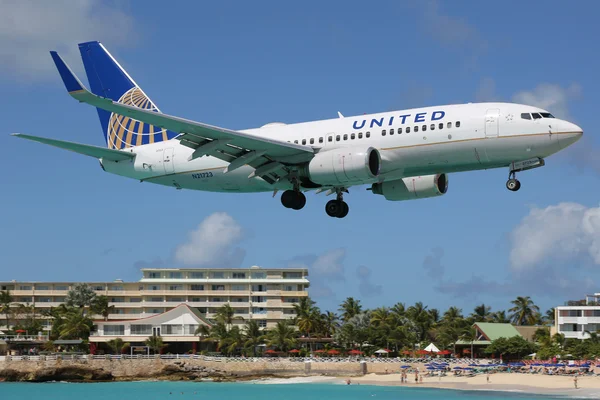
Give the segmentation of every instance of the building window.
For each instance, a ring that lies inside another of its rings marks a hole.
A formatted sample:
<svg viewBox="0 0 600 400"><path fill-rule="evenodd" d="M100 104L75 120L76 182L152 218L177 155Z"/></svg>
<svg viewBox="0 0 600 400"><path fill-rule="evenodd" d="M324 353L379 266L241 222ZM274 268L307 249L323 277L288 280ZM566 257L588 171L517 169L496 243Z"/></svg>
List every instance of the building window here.
<svg viewBox="0 0 600 400"><path fill-rule="evenodd" d="M248 290L248 285L232 285L231 288L232 291L244 291Z"/></svg>
<svg viewBox="0 0 600 400"><path fill-rule="evenodd" d="M211 290L216 291L224 291L225 289L224 285L212 285L211 288Z"/></svg>
<svg viewBox="0 0 600 400"><path fill-rule="evenodd" d="M54 287L54 290L59 291L66 291L68 290L68 286L60 285L58 285Z"/></svg>
<svg viewBox="0 0 600 400"><path fill-rule="evenodd" d="M198 297L193 297L189 300L192 302L201 302L203 301L202 298Z"/></svg>
<svg viewBox="0 0 600 400"><path fill-rule="evenodd" d="M183 290L183 285L170 285L169 288L170 291L176 291Z"/></svg>
<svg viewBox="0 0 600 400"><path fill-rule="evenodd" d="M161 325L161 334L172 335L182 335L183 333L183 326L181 325Z"/></svg>
<svg viewBox="0 0 600 400"><path fill-rule="evenodd" d="M297 285L284 285L284 289L282 290L287 291L296 291L297 289Z"/></svg>
<svg viewBox="0 0 600 400"><path fill-rule="evenodd" d="M226 301L222 298L218 297L214 297L210 299L211 302L220 303Z"/></svg>
<svg viewBox="0 0 600 400"><path fill-rule="evenodd" d="M149 300L152 302L163 302L163 298L161 297L153 297Z"/></svg>
<svg viewBox="0 0 600 400"><path fill-rule="evenodd" d="M123 286L112 286L108 288L110 289L108 290L113 291L120 291L124 290Z"/></svg>
<svg viewBox="0 0 600 400"><path fill-rule="evenodd" d="M262 296L254 296L250 299L252 299L252 302L256 302L261 303L266 301L266 298Z"/></svg>
<svg viewBox="0 0 600 400"><path fill-rule="evenodd" d="M104 325L104 335L111 336L123 336L124 334L125 328L124 330L124 325Z"/></svg>
<svg viewBox="0 0 600 400"><path fill-rule="evenodd" d="M252 313L255 314L266 314L267 312L266 308L258 307L253 307L252 309Z"/></svg>
<svg viewBox="0 0 600 400"><path fill-rule="evenodd" d="M111 299L110 297L110 302L115 303L125 302L123 301L126 300L122 297L112 297Z"/></svg>
<svg viewBox="0 0 600 400"><path fill-rule="evenodd" d="M262 328L266 328L267 324L267 320L258 320L257 323L258 321L258 326Z"/></svg>
<svg viewBox="0 0 600 400"><path fill-rule="evenodd" d="M161 285L151 285L147 287L149 288L148 289L152 291L159 290L161 290Z"/></svg>
<svg viewBox="0 0 600 400"><path fill-rule="evenodd" d="M148 278L153 279L160 279L161 277L161 273L159 272L149 272L148 274Z"/></svg>
<svg viewBox="0 0 600 400"><path fill-rule="evenodd" d="M267 291L266 290L266 285L252 285L252 291L259 292Z"/></svg>
<svg viewBox="0 0 600 400"><path fill-rule="evenodd" d="M265 279L266 277L266 273L264 272L252 272L252 279Z"/></svg>
<svg viewBox="0 0 600 400"><path fill-rule="evenodd" d="M233 275L233 279L244 279L246 278L246 274L243 272L234 272Z"/></svg>
<svg viewBox="0 0 600 400"><path fill-rule="evenodd" d="M302 272L284 272L283 274L283 278L286 279L301 279L302 277Z"/></svg>
<svg viewBox="0 0 600 400"><path fill-rule="evenodd" d="M203 291L204 289L204 285L194 284L195 285L191 285L191 290L196 291Z"/></svg>
<svg viewBox="0 0 600 400"><path fill-rule="evenodd" d="M172 298L167 298L167 301L170 302L176 302L181 303L186 301L183 298L179 297L170 297Z"/></svg>
<svg viewBox="0 0 600 400"><path fill-rule="evenodd" d="M152 325L134 325L132 324L130 328L131 328L131 334L134 335L151 335L152 333Z"/></svg>
<svg viewBox="0 0 600 400"><path fill-rule="evenodd" d="M35 290L44 291L50 290L49 287L50 286L37 286L36 285Z"/></svg>
<svg viewBox="0 0 600 400"><path fill-rule="evenodd" d="M141 298L137 297L137 298L135 297L133 297L129 299L129 302L141 302Z"/></svg>
<svg viewBox="0 0 600 400"><path fill-rule="evenodd" d="M202 272L191 272L189 275L190 278L193 279L203 279L204 277L204 273Z"/></svg>
<svg viewBox="0 0 600 400"><path fill-rule="evenodd" d="M215 279L223 279L224 277L224 272L213 272L212 274L212 278Z"/></svg>
<svg viewBox="0 0 600 400"><path fill-rule="evenodd" d="M18 290L25 291L32 290L32 286L21 285L23 286L19 286Z"/></svg>

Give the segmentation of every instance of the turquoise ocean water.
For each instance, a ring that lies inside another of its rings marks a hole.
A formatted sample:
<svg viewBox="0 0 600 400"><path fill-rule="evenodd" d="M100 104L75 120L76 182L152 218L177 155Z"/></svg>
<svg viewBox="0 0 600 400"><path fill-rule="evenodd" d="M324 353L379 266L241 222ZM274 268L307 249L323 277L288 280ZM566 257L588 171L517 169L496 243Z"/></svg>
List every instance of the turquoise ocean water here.
<svg viewBox="0 0 600 400"><path fill-rule="evenodd" d="M474 391L462 391L422 388L392 387L382 387L363 385L315 384L271 384L187 382L121 382L114 383L0 383L0 400L27 400L31 399L74 400L116 400L199 399L222 400L236 399L245 400L389 400L442 400L466 399L471 400L496 400L505 399L516 400L535 399L542 400L559 399L559 397L526 395L512 392Z"/></svg>

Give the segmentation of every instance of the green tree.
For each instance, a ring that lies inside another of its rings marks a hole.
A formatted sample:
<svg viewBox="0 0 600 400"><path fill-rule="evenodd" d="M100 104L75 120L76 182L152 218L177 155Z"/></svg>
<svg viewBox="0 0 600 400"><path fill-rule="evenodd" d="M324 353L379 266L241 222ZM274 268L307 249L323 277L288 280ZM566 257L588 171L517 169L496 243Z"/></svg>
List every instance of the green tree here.
<svg viewBox="0 0 600 400"><path fill-rule="evenodd" d="M106 296L103 295L95 297L95 298L90 305L90 310L93 314L97 315L101 315L106 322L110 314L113 313L115 308L114 305L110 305L109 299Z"/></svg>
<svg viewBox="0 0 600 400"><path fill-rule="evenodd" d="M421 342L425 340L427 336L428 331L432 324L432 320L430 315L427 310L427 306L424 306L422 302L418 302L414 305L409 307L405 315L412 321L418 332L417 337L418 341Z"/></svg>
<svg viewBox="0 0 600 400"><path fill-rule="evenodd" d="M123 353L122 352L131 345L127 342L125 342L120 338L114 338L116 339L112 339L107 342L108 346L114 351L114 353L118 355Z"/></svg>
<svg viewBox="0 0 600 400"><path fill-rule="evenodd" d="M154 353L155 354L160 353L160 352L165 346L163 340L160 336L152 335L152 336L147 339L146 339L145 343Z"/></svg>
<svg viewBox="0 0 600 400"><path fill-rule="evenodd" d="M275 327L267 333L267 345L270 346L275 347L282 351L286 352L295 346L297 341L296 338L297 333L295 329L286 321L279 321Z"/></svg>
<svg viewBox="0 0 600 400"><path fill-rule="evenodd" d="M60 320L59 330L59 339L88 339L93 326L93 322L85 313L83 308L78 308L72 307L64 310Z"/></svg>
<svg viewBox="0 0 600 400"><path fill-rule="evenodd" d="M497 323L509 323L511 322L509 318L506 315L506 311L502 310L500 311L498 311L492 314L492 322Z"/></svg>
<svg viewBox="0 0 600 400"><path fill-rule="evenodd" d="M523 297L519 296L514 300L510 302L515 306L509 309L511 321L516 325L533 325L536 321L538 319L539 307L535 305L529 296Z"/></svg>
<svg viewBox="0 0 600 400"><path fill-rule="evenodd" d="M499 338L495 340L486 348L485 352L489 354L497 354L503 356L508 356L512 358L520 358L535 351L538 347L533 343L528 341L520 336L516 336L509 338Z"/></svg>
<svg viewBox="0 0 600 400"><path fill-rule="evenodd" d="M549 308L545 313L543 320L545 324L554 325L555 323L555 308Z"/></svg>
<svg viewBox="0 0 600 400"><path fill-rule="evenodd" d="M342 321L346 322L355 316L362 312L362 307L359 300L357 300L352 297L348 297L340 306L341 317Z"/></svg>
<svg viewBox="0 0 600 400"><path fill-rule="evenodd" d="M340 327L339 322L339 316L335 313L330 311L326 311L321 317L322 322L323 326L322 327L325 337L331 338Z"/></svg>
<svg viewBox="0 0 600 400"><path fill-rule="evenodd" d="M476 306L472 314L471 313L471 318L476 322L487 322L493 319L493 315L491 311L491 307L486 305L482 303L481 305Z"/></svg>
<svg viewBox="0 0 600 400"><path fill-rule="evenodd" d="M227 333L219 342L219 347L225 354L230 355L235 353L239 348L243 347L245 343L244 338L239 326L233 326Z"/></svg>
<svg viewBox="0 0 600 400"><path fill-rule="evenodd" d="M235 309L228 303L218 308L215 317L216 320L224 324L228 330L231 329L234 320L242 320L243 318L235 315Z"/></svg>
<svg viewBox="0 0 600 400"><path fill-rule="evenodd" d="M256 347L264 343L265 337L264 332L260 328L259 323L255 320L249 320L245 322L244 337L244 347L247 351L249 348L252 352L252 356L256 356Z"/></svg>
<svg viewBox="0 0 600 400"><path fill-rule="evenodd" d="M6 330L10 329L10 319L11 307L14 301L14 300L9 290L0 291L0 314L5 314L6 324Z"/></svg>
<svg viewBox="0 0 600 400"><path fill-rule="evenodd" d="M306 334L309 339L312 333L318 330L321 324L321 314L319 309L314 306L315 302L308 297L300 298L299 304L294 304L294 308L296 315L295 322L300 332ZM311 347L312 349L312 342Z"/></svg>
<svg viewBox="0 0 600 400"><path fill-rule="evenodd" d="M89 285L82 283L77 283L67 294L65 301L67 306L82 308L86 307L90 307L94 302L96 298L96 294Z"/></svg>

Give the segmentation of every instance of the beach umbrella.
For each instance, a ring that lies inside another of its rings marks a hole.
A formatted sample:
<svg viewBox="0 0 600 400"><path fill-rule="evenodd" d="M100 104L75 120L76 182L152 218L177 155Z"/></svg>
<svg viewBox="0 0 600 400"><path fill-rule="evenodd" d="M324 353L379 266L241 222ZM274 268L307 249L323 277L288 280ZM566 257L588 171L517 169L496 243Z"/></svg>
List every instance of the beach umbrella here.
<svg viewBox="0 0 600 400"><path fill-rule="evenodd" d="M276 352L275 350L271 349L267 350L264 352L267 354L275 354Z"/></svg>
<svg viewBox="0 0 600 400"><path fill-rule="evenodd" d="M315 350L314 353L323 353L326 351L322 349L319 350Z"/></svg>
<svg viewBox="0 0 600 400"><path fill-rule="evenodd" d="M457 366L457 367L452 368L455 370L463 369L462 368L462 367Z"/></svg>
<svg viewBox="0 0 600 400"><path fill-rule="evenodd" d="M389 351L385 349L380 349L374 352L377 354L388 354Z"/></svg>
<svg viewBox="0 0 600 400"><path fill-rule="evenodd" d="M298 353L301 351L297 349L293 349L288 352L289 353Z"/></svg>
<svg viewBox="0 0 600 400"><path fill-rule="evenodd" d="M402 365L404 366L399 367L403 369L409 368L412 366L406 365Z"/></svg>
<svg viewBox="0 0 600 400"><path fill-rule="evenodd" d="M428 367L425 369L430 370L434 370L438 369L434 367L429 366L431 367Z"/></svg>
<svg viewBox="0 0 600 400"><path fill-rule="evenodd" d="M327 353L331 355L338 355L341 353L338 350L332 349L327 352Z"/></svg>
<svg viewBox="0 0 600 400"><path fill-rule="evenodd" d="M412 354L412 351L408 350L406 350L402 352L403 354L408 355Z"/></svg>
<svg viewBox="0 0 600 400"><path fill-rule="evenodd" d="M448 355L452 354L452 352L448 350L443 350L441 351L437 354L444 355Z"/></svg>
<svg viewBox="0 0 600 400"><path fill-rule="evenodd" d="M358 355L362 354L362 351L358 351L360 350L353 349L348 352L348 354L353 355Z"/></svg>
<svg viewBox="0 0 600 400"><path fill-rule="evenodd" d="M17 333L26 333L26 330L19 329L14 331Z"/></svg>

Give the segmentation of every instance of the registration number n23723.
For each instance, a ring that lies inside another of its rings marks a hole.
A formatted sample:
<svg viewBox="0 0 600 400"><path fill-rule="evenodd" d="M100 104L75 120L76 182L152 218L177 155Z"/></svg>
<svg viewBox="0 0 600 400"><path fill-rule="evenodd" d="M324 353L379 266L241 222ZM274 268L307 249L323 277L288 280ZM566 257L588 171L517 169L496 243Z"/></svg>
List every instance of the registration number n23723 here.
<svg viewBox="0 0 600 400"><path fill-rule="evenodd" d="M213 177L213 173L211 172L202 172L200 173L193 173L191 174L193 179L198 179L211 178Z"/></svg>

